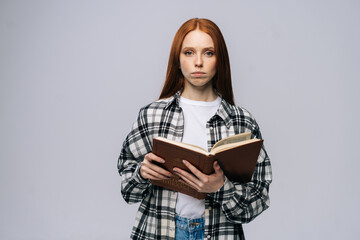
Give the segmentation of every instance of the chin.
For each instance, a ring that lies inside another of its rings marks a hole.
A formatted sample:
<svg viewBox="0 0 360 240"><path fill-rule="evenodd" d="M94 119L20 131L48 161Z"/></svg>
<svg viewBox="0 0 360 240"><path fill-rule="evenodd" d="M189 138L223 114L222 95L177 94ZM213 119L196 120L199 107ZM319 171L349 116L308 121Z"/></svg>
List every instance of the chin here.
<svg viewBox="0 0 360 240"><path fill-rule="evenodd" d="M212 80L204 79L192 79L194 80L190 81L191 84L197 86L204 86L210 83L211 81Z"/></svg>

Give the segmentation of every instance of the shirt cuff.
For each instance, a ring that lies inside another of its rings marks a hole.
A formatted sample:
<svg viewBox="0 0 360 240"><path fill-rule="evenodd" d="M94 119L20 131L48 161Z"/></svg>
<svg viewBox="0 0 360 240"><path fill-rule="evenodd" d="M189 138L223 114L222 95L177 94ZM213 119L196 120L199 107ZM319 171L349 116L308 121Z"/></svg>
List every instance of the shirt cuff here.
<svg viewBox="0 0 360 240"><path fill-rule="evenodd" d="M225 176L225 181L223 186L218 190L215 192L208 194L215 202L222 204L227 202L233 198L235 193L236 189L235 185L226 177Z"/></svg>
<svg viewBox="0 0 360 240"><path fill-rule="evenodd" d="M140 171L140 169L142 162L138 164L134 172L133 179L136 182L140 184L146 184L146 185L150 184L150 180L149 179L145 179L141 176Z"/></svg>

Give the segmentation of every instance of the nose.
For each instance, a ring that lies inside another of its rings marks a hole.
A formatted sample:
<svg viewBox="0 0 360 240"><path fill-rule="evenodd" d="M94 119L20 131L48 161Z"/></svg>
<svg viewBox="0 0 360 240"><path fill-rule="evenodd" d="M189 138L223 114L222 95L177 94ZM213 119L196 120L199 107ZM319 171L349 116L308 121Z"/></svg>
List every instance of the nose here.
<svg viewBox="0 0 360 240"><path fill-rule="evenodd" d="M197 56L195 62L195 67L197 68L201 68L203 65L203 60L201 54L200 54L198 55Z"/></svg>

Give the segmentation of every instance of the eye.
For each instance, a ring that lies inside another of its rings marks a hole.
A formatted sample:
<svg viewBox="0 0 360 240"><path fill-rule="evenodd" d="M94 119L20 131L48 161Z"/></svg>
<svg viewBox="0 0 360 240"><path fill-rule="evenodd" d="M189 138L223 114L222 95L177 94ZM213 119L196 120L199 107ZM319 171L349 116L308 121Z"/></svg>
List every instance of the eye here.
<svg viewBox="0 0 360 240"><path fill-rule="evenodd" d="M184 55L188 56L192 55L192 51L188 50L184 52Z"/></svg>
<svg viewBox="0 0 360 240"><path fill-rule="evenodd" d="M206 50L205 55L211 57L209 56L213 56L216 54L212 51L207 51Z"/></svg>

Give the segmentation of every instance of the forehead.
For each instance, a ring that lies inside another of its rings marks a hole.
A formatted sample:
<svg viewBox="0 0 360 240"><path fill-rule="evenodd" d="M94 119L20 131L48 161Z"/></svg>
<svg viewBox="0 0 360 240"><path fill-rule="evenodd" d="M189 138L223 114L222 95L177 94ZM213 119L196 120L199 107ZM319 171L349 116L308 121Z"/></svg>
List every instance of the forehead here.
<svg viewBox="0 0 360 240"><path fill-rule="evenodd" d="M208 48L213 47L214 49L214 44L212 39L210 35L198 29L197 29L188 33L185 37L183 41L182 48L188 47L199 48Z"/></svg>

